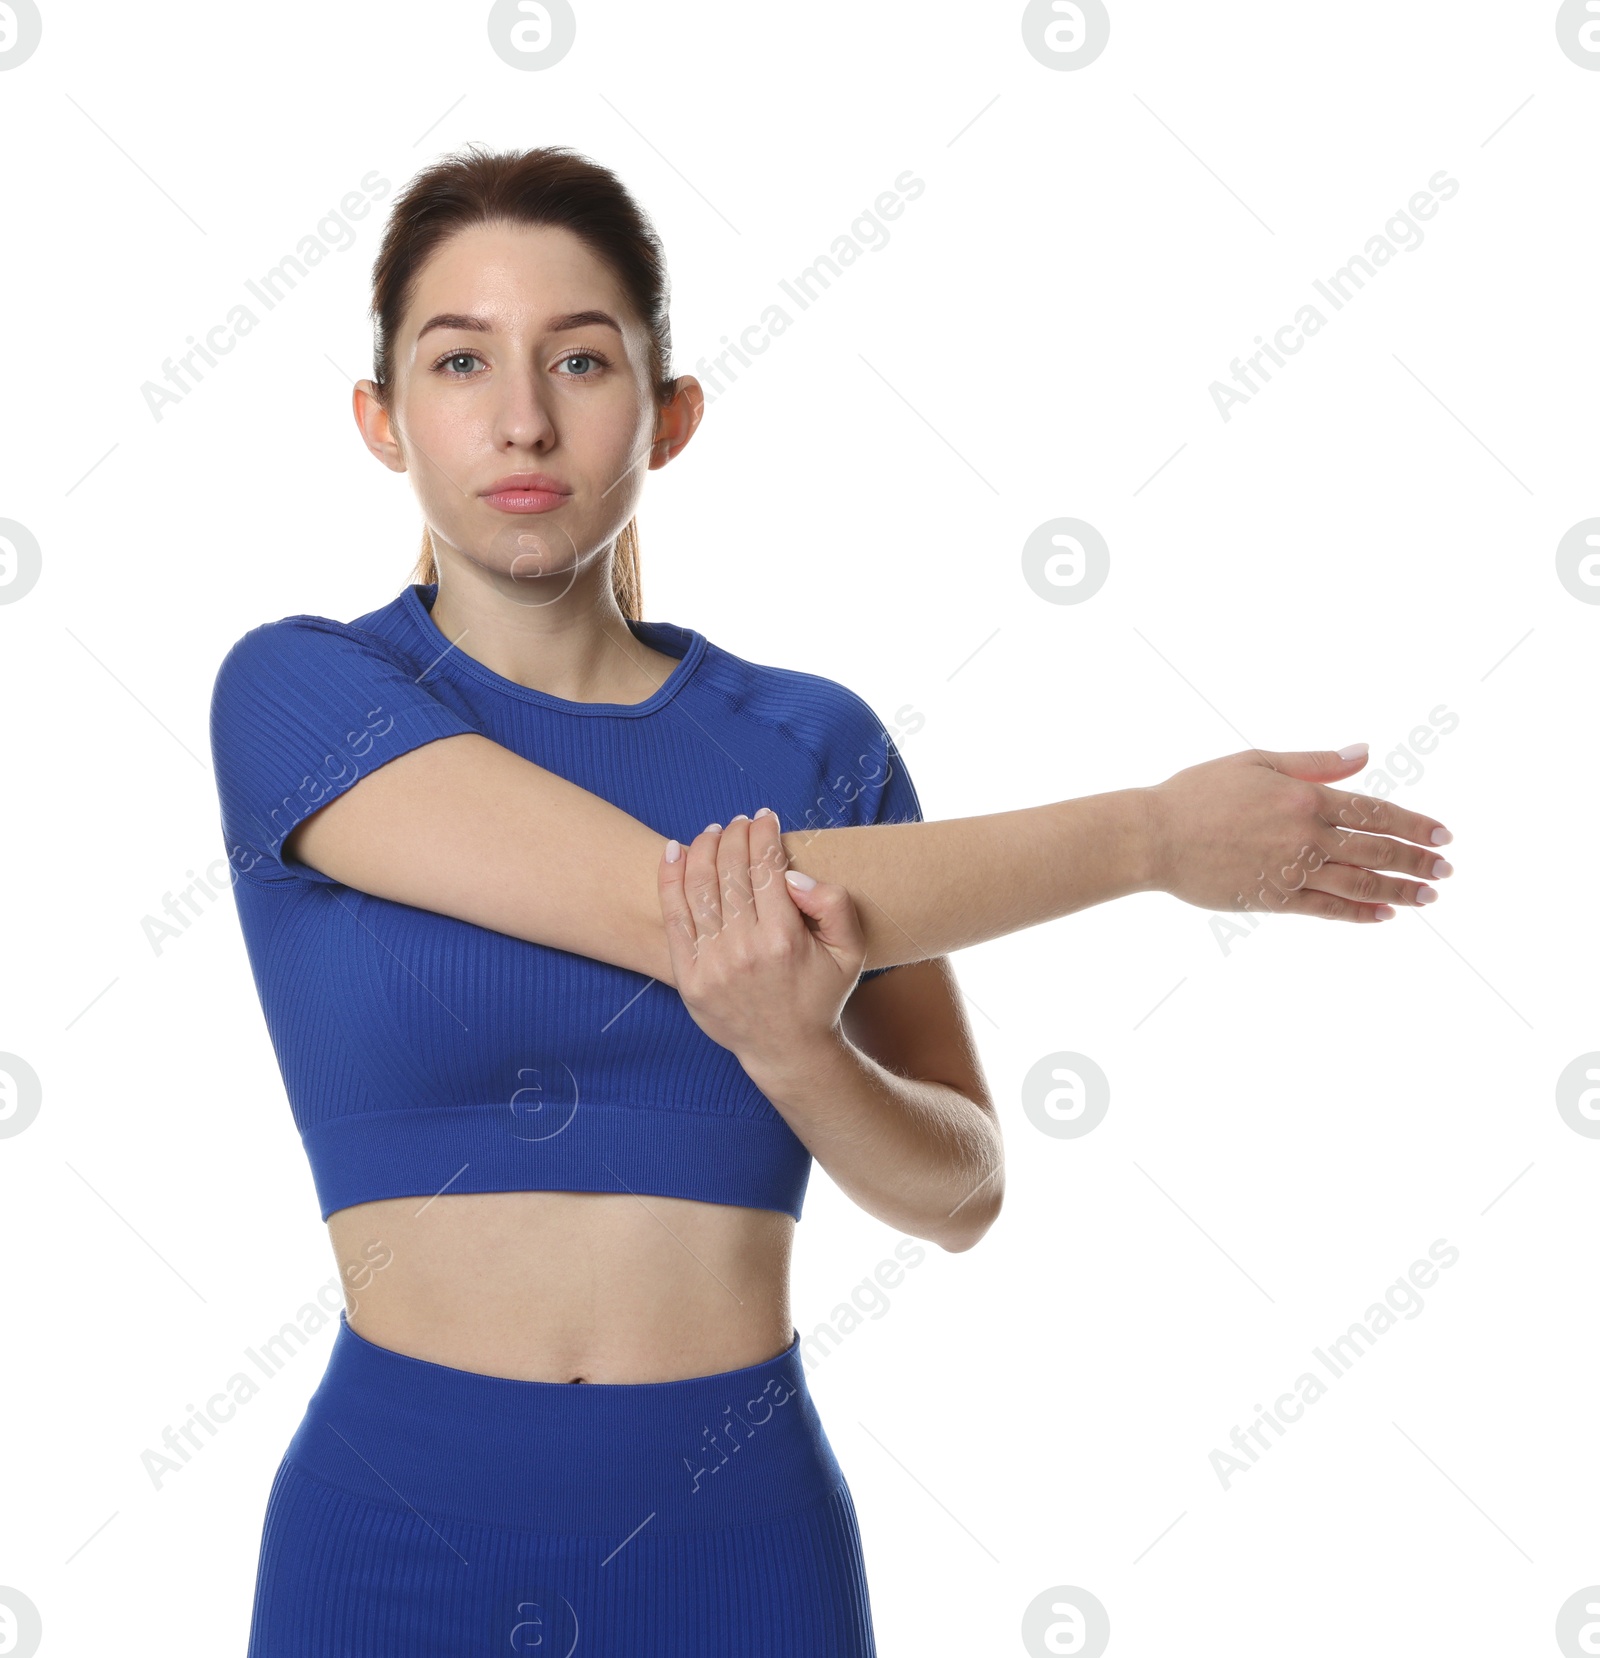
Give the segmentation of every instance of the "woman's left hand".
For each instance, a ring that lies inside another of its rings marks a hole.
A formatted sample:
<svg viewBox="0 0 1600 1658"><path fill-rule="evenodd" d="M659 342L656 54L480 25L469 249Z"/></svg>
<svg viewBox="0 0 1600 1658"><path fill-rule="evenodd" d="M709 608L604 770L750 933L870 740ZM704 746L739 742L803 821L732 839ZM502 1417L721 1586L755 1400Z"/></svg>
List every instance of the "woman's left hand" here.
<svg viewBox="0 0 1600 1658"><path fill-rule="evenodd" d="M802 889L785 879L788 864L777 817L765 809L754 819L738 816L724 828L706 828L670 863L664 853L658 871L659 893L676 986L697 1026L748 1066L779 1067L799 1062L836 1029L845 1001L857 983L865 957L864 938L853 900L844 886L821 881Z"/></svg>

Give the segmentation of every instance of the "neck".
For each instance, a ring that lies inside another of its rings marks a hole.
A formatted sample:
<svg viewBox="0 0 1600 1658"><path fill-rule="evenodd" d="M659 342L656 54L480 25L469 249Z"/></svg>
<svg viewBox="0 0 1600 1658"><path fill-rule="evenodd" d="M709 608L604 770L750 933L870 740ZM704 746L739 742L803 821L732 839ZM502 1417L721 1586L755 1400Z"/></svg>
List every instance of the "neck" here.
<svg viewBox="0 0 1600 1658"><path fill-rule="evenodd" d="M644 645L630 629L610 587L608 563L602 563L603 581L580 577L548 603L539 598L541 583L518 582L464 565L441 566L431 613L436 626L455 647L507 680L564 700L629 704L646 700L670 672L673 659Z"/></svg>

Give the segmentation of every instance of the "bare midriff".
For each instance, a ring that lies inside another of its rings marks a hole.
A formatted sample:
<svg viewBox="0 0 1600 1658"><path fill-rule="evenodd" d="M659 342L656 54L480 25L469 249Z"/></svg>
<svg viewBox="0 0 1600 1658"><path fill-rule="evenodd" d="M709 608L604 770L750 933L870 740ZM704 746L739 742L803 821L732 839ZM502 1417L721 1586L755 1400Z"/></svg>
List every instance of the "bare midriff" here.
<svg viewBox="0 0 1600 1658"><path fill-rule="evenodd" d="M544 1382L627 1383L677 1380L760 1363L786 1350L793 1336L788 1283L794 1220L781 1212L648 1195L551 1192L515 1192L396 1198L354 1205L331 1215L327 1224L345 1291L350 1329L379 1346L429 1361L484 1374Z"/></svg>

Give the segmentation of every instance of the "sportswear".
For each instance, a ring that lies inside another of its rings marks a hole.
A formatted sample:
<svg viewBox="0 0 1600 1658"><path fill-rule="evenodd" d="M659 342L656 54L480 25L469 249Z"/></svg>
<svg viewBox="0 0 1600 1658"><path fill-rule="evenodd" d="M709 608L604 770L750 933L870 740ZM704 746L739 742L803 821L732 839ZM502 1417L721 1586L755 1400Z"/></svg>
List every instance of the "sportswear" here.
<svg viewBox="0 0 1600 1658"><path fill-rule="evenodd" d="M388 761L439 738L475 732L609 800L662 835L688 844L707 824L770 805L782 830L921 820L920 801L892 738L862 698L832 679L741 659L688 626L629 620L636 639L678 660L665 681L639 704L573 702L512 682L450 643L430 615L437 584L407 586L390 602L348 623L299 613L251 629L230 648L215 677L210 710L211 747L233 889L249 961L323 1217L365 1200L455 1192L543 1190L646 1193L801 1213L811 1156L736 1060L698 1028L674 989L646 975L365 893L282 854L283 839L305 818Z"/></svg>
<svg viewBox="0 0 1600 1658"><path fill-rule="evenodd" d="M753 1366L664 1383L576 1385L495 1377L426 1361L372 1343L352 1330L342 1310L329 1362L274 1478L262 1530L247 1658L459 1658L500 1653L585 1658L873 1658L875 1649L866 1573L854 1502L808 1390L796 1331L787 1350Z"/></svg>

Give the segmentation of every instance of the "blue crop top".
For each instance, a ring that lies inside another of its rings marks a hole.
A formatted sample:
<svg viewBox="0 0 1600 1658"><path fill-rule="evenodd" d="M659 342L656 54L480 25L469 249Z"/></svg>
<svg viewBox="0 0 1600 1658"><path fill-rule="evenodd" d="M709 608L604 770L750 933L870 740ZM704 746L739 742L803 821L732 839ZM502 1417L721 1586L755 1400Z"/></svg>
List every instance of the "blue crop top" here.
<svg viewBox="0 0 1600 1658"><path fill-rule="evenodd" d="M687 843L709 824L771 805L783 831L921 819L919 799L891 737L863 700L832 679L742 660L691 629L663 622L629 622L635 637L678 661L656 692L634 705L566 701L505 679L449 642L432 619L433 584L408 586L392 601L350 623L297 614L253 628L230 648L214 680L209 727L221 818L244 943L293 1115L310 1161L322 1216L370 1199L468 1192L548 1190L654 1194L778 1210L799 1218L812 1158L732 1054L700 1031L675 990L647 975L367 894L282 855L282 842L296 825L378 766L439 737L477 732L608 800L660 833Z"/></svg>

